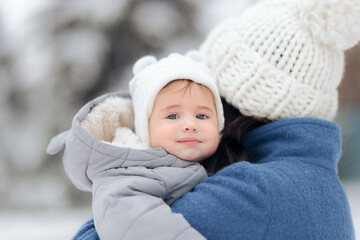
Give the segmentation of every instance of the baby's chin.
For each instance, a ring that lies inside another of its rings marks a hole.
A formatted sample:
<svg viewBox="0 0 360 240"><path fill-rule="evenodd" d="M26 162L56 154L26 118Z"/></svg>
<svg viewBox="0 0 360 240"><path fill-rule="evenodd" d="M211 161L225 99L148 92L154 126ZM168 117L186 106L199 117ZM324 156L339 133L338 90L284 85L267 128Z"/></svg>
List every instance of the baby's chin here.
<svg viewBox="0 0 360 240"><path fill-rule="evenodd" d="M171 154L183 160L188 161L199 162L209 157L208 154L206 156L204 155L199 154L190 152L188 153L183 153L185 152L179 153L174 153L168 152Z"/></svg>
<svg viewBox="0 0 360 240"><path fill-rule="evenodd" d="M207 152L203 150L205 149L191 148L177 148L179 149L170 147L162 146L162 147L166 152L183 160L188 161L199 162L206 159L212 155L215 151L216 149L213 151Z"/></svg>

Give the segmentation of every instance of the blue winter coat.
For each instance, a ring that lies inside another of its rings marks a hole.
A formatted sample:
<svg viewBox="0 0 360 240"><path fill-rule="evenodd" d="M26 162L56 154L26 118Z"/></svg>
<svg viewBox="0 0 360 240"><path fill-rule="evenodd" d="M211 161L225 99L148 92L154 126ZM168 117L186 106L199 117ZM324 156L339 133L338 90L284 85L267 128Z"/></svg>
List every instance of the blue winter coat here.
<svg viewBox="0 0 360 240"><path fill-rule="evenodd" d="M245 136L245 144L251 157L256 160L254 163L240 162L227 167L220 171L216 175L197 185L193 191L186 194L171 206L174 212L183 214L190 224L208 239L278 239L322 239L326 240L355 239L354 231L348 201L341 183L337 175L337 166L341 153L341 137L339 128L335 123L309 118L296 118L276 121L265 125L250 132ZM74 239L96 239L97 236L90 219L79 231Z"/></svg>

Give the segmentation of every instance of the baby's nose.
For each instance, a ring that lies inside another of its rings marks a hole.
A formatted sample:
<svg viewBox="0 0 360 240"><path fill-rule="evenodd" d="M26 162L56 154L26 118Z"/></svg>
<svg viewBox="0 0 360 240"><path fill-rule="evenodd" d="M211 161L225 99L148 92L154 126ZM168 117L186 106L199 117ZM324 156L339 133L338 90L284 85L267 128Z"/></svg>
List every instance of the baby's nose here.
<svg viewBox="0 0 360 240"><path fill-rule="evenodd" d="M183 126L183 131L190 132L188 131L192 132L196 132L197 130L197 125L192 121L187 121Z"/></svg>

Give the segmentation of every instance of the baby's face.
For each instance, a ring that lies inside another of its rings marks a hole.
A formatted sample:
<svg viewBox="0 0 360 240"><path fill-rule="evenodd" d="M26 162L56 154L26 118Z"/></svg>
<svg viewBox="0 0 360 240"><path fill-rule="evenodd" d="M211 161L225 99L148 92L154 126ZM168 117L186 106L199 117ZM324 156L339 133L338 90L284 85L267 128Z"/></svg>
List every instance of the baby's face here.
<svg viewBox="0 0 360 240"><path fill-rule="evenodd" d="M151 115L149 119L149 126L150 144L152 148L160 147L164 148L167 152L180 158L185 160L196 161L200 161L210 156L216 151L219 141L218 124L217 113L213 96L210 89L192 82L187 90L188 81L174 81L160 92L156 98Z"/></svg>

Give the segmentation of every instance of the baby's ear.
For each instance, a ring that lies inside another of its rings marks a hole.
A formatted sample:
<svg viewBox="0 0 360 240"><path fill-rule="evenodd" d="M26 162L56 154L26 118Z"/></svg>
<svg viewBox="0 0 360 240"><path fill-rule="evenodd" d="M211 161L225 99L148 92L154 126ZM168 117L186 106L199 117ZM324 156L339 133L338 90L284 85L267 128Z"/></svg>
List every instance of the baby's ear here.
<svg viewBox="0 0 360 240"><path fill-rule="evenodd" d="M206 59L204 55L199 51L195 50L192 50L188 51L185 55L185 56L190 58L196 62L205 63L206 63Z"/></svg>
<svg viewBox="0 0 360 240"><path fill-rule="evenodd" d="M135 75L144 69L148 66L153 64L157 62L157 59L153 56L149 55L141 58L136 61L133 67L133 74Z"/></svg>

